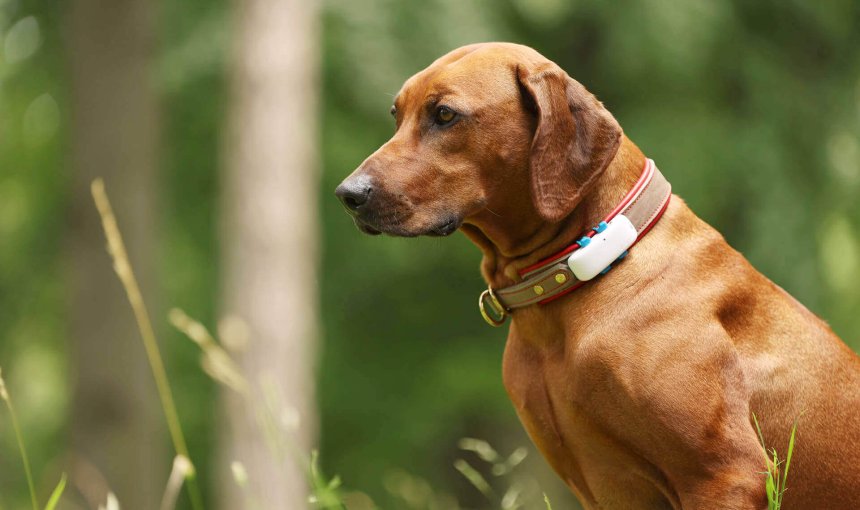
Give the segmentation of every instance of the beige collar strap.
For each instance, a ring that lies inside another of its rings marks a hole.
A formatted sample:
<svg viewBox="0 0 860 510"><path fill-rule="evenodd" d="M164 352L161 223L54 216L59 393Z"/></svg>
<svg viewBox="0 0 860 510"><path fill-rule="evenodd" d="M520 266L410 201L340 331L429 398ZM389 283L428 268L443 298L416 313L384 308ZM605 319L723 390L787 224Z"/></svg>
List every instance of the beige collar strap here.
<svg viewBox="0 0 860 510"><path fill-rule="evenodd" d="M511 310L535 304L545 304L574 290L599 275L607 272L618 262L626 256L628 250L645 235L658 220L666 209L671 197L671 186L652 161L647 159L642 176L615 209L599 224L578 240L560 252L520 271L523 281L514 285L500 289L487 288L479 297L479 309L486 322L494 326L502 326Z"/></svg>

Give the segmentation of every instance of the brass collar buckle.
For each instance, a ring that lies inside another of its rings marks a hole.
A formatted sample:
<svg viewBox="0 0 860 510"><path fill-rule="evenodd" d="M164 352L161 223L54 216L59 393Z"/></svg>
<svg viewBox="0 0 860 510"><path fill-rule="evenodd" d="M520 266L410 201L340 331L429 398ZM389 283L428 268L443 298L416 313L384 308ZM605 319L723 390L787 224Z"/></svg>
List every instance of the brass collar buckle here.
<svg viewBox="0 0 860 510"><path fill-rule="evenodd" d="M479 298L479 309L482 316L487 323L492 326L497 327L501 326L505 322L508 315L508 311L500 302L490 286L488 289L482 292Z"/></svg>

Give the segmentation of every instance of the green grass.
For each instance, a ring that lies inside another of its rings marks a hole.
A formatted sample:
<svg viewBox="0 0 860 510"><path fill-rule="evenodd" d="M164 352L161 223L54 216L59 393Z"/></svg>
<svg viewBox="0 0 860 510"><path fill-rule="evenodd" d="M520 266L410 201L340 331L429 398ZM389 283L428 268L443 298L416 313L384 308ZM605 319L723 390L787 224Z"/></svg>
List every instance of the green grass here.
<svg viewBox="0 0 860 510"><path fill-rule="evenodd" d="M794 449L797 426L797 420L795 420L790 433L788 448L784 461L780 460L776 449L772 447L769 452L764 440L762 432L756 415L753 412L752 417L762 447L764 451L765 467L767 471L761 472L766 475L765 481L765 485L768 502L768 510L780 510L782 506L784 496L787 490L787 481L792 457Z"/></svg>
<svg viewBox="0 0 860 510"><path fill-rule="evenodd" d="M21 457L26 477L33 510L38 510L38 506L29 459L20 429L15 409L2 377L2 371L0 371L0 398L4 401L9 412L16 440Z"/></svg>
<svg viewBox="0 0 860 510"><path fill-rule="evenodd" d="M108 245L108 251L114 263L114 270L122 284L132 308L150 366L176 455L190 460L189 454L166 371L152 324L135 276L115 217L102 180L98 178L91 183L91 193L100 216ZM193 510L203 510L202 496L196 480L193 464L186 472L187 487Z"/></svg>
<svg viewBox="0 0 860 510"><path fill-rule="evenodd" d="M51 495L45 507L45 510L54 510L56 506L61 498L66 486L67 478L64 473Z"/></svg>
<svg viewBox="0 0 860 510"><path fill-rule="evenodd" d="M33 480L29 459L13 403L2 376L2 370L0 370L0 400L3 400L9 412L17 444L21 457L28 485L29 493L33 510L38 510L39 507ZM63 474L58 484L52 493L45 507L45 510L54 510L64 491L66 483L66 475Z"/></svg>

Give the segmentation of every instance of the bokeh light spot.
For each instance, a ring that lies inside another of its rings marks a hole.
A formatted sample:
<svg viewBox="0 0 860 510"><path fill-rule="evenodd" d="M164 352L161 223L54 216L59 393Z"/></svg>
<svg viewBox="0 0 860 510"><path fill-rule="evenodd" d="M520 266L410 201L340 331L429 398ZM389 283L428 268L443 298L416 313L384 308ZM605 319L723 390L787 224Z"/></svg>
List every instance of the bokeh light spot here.
<svg viewBox="0 0 860 510"><path fill-rule="evenodd" d="M39 48L41 41L39 25L35 17L29 15L15 23L7 32L4 42L4 52L5 58L8 63L16 63L26 59L33 55Z"/></svg>

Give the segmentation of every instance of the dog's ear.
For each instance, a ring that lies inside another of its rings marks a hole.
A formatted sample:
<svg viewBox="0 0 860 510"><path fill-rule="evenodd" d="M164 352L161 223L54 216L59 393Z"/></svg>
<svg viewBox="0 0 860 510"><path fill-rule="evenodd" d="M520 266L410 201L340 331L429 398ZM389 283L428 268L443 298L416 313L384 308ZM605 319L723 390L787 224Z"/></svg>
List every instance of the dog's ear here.
<svg viewBox="0 0 860 510"><path fill-rule="evenodd" d="M618 123L599 101L578 82L569 77L560 67L550 61L533 66L518 66L517 76L527 107L533 110L538 118L530 155L532 194L537 210L546 220L554 222L563 219L572 211L613 158L620 144L622 131Z"/></svg>

